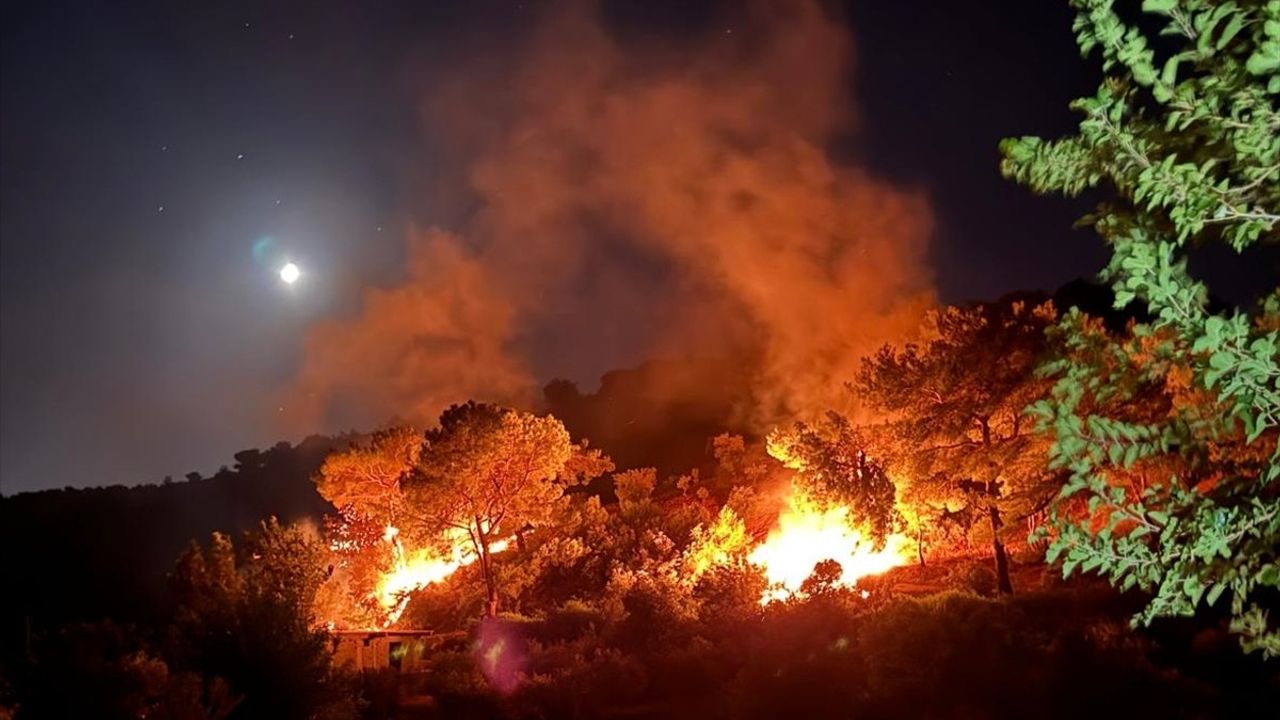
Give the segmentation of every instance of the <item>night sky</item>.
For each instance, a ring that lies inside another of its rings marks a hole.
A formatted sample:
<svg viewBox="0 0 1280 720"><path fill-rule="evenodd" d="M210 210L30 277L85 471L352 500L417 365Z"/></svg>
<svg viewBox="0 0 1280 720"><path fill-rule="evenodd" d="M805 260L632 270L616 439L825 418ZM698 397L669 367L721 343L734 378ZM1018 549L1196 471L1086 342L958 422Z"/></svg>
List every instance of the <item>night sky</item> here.
<svg viewBox="0 0 1280 720"><path fill-rule="evenodd" d="M394 282L402 270L405 229L416 222L449 225L467 211L445 193L432 192L458 175L421 99L462 57L472 63L502 57L524 37L543 4L531 2L238 3L68 3L7 3L3 17L0 305L2 309L2 416L0 481L4 494L49 487L148 482L229 463L232 452L280 440L269 420L272 399L298 368L305 330L314 321L351 311L364 287ZM1099 269L1105 252L1088 233L1070 229L1083 204L1035 196L999 178L996 144L1004 135L1067 133L1075 123L1066 103L1092 90L1096 72L1076 55L1066 3L1059 0L955 3L865 1L844 9L856 53L849 90L856 115L847 139L829 151L905 188L925 191L935 214L929 254L939 295L945 302L989 298L1014 289L1051 288ZM736 27L735 4L690 8L683 2L607 5L609 29L628 41L710 42ZM564 370L586 387L630 351L586 352L587 360ZM296 286L285 286L275 274L286 259L298 262L305 274Z"/></svg>

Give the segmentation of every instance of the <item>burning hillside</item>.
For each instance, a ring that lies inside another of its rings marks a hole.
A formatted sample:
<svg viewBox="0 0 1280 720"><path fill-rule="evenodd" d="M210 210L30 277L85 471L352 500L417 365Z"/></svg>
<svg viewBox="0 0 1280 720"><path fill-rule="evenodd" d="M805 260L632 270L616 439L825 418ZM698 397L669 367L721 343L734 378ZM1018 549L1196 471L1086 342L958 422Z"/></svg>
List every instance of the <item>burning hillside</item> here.
<svg viewBox="0 0 1280 720"><path fill-rule="evenodd" d="M341 506L336 522L330 524L331 575L319 606L317 622L336 629L403 627L405 611L418 593L432 587L468 606L486 593L490 614L502 603L520 605L528 592L554 577L583 592L608 594L610 586L631 587L642 577L661 577L681 587L695 588L726 572L759 578L758 604L807 596L816 590L855 589L860 579L909 562L912 544L899 532L881 533L886 524L868 521L877 511L820 492L822 478L787 454L791 470L778 460L761 456L751 461L742 442L719 442L721 469L705 483L695 474L660 482L652 470L614 473L611 484L618 502L604 505L595 494L573 488L610 469L608 458L569 443L557 419L469 404L445 414L440 428L420 436L406 429L387 431L330 458L318 480L321 491ZM862 484L879 477L860 453L847 481ZM831 457L848 457L847 438L832 436ZM379 512L392 512L402 524L376 525ZM419 615L409 622L431 626L437 620ZM744 516L758 527L764 513L762 532L748 531ZM878 510L896 517L892 499ZM457 489L449 492L440 482L445 480Z"/></svg>

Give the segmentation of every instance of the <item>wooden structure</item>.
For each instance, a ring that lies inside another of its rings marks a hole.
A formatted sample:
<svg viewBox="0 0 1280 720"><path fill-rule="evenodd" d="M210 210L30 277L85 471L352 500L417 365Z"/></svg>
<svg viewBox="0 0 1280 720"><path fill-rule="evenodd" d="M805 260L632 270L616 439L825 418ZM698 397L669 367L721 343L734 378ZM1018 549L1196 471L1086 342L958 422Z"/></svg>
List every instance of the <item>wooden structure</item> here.
<svg viewBox="0 0 1280 720"><path fill-rule="evenodd" d="M432 631L394 630L376 631L361 630L357 631L338 631L333 633L333 651L336 665L348 665L355 671L393 669L404 673L425 672L425 660L442 645L452 641L465 641L466 633L436 633Z"/></svg>

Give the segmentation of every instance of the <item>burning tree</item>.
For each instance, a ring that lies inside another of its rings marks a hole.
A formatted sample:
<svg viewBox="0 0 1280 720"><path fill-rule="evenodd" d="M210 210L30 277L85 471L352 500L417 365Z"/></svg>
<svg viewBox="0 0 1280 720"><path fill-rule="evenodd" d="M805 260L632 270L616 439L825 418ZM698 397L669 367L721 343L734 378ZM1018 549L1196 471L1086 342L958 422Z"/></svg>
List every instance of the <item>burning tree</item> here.
<svg viewBox="0 0 1280 720"><path fill-rule="evenodd" d="M429 576L410 567L411 557L426 533L412 518L400 483L414 468L423 446L423 433L409 426L399 426L376 432L342 450L328 455L316 479L317 491L337 509L337 515L327 520L326 532L333 555L333 571L318 595L325 621L335 626L382 626L397 619L407 600L406 588L419 587ZM441 558L432 556L437 575Z"/></svg>
<svg viewBox="0 0 1280 720"><path fill-rule="evenodd" d="M401 481L415 466L422 451L423 434L411 426L399 426L373 433L366 442L354 444L345 451L333 453L326 458L317 481L317 492L336 507L378 527L380 532L385 527L398 527L407 515Z"/></svg>
<svg viewBox="0 0 1280 720"><path fill-rule="evenodd" d="M798 421L790 430L772 432L768 440L769 453L786 466L797 471L803 494L813 500L829 505L847 505L851 520L866 530L877 544L882 544L892 530L897 519L894 485L880 465L867 457L865 441L849 421L838 413L830 412L822 422L812 425Z"/></svg>
<svg viewBox="0 0 1280 720"><path fill-rule="evenodd" d="M1057 316L1051 303L1036 305L1014 301L964 309L952 307L932 314L934 338L923 345L886 346L864 363L854 389L865 400L891 417L877 432L879 446L897 469L910 477L916 499L937 501L943 511L973 510L988 518L999 589L1005 593L1013 592L1002 530L1011 512L1025 516L1045 504L1055 488L1045 467L1048 439L1034 432L1025 408L1046 395L1049 384L1034 373L1047 351L1045 331Z"/></svg>
<svg viewBox="0 0 1280 720"><path fill-rule="evenodd" d="M524 532L547 521L556 510L562 487L593 478L613 467L599 452L570 443L562 425L552 417L541 418L494 406L469 403L444 412L439 428L423 434L410 427L396 427L378 432L327 458L317 479L317 489L339 512L328 520L327 534L332 555L332 572L319 595L325 622L338 627L385 627L399 620L414 592L452 577L459 569L478 562L492 613L495 608L500 574L493 572L492 555L505 551L513 539L523 542Z"/></svg>
<svg viewBox="0 0 1280 720"><path fill-rule="evenodd" d="M767 601L805 593L805 584L815 571L824 577L823 587L834 585L852 587L861 577L881 573L903 564L907 539L894 531L899 518L895 500L895 487L882 466L867 456L863 436L845 417L831 412L817 424L797 423L789 429L775 431L768 439L768 452L786 467L796 471L791 491L774 529L763 543L750 552L749 561L761 568L772 586L762 600Z"/></svg>
<svg viewBox="0 0 1280 720"><path fill-rule="evenodd" d="M426 433L426 442L414 472L406 479L404 487L411 514L423 524L444 534L459 534L477 558L486 588L486 614L491 616L497 613L499 596L492 558L502 542L550 520L567 482L575 447L562 423L551 416L542 417L492 405L470 402L449 408L442 416L439 427Z"/></svg>

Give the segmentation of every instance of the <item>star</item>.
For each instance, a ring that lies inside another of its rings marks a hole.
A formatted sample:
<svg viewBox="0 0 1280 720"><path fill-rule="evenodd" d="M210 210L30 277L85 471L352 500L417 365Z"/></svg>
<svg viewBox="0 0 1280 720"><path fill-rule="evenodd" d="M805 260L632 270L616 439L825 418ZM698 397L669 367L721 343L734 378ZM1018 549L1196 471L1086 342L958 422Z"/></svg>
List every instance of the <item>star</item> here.
<svg viewBox="0 0 1280 720"><path fill-rule="evenodd" d="M241 153L242 154L237 154L236 159L239 160L243 159L244 155Z"/></svg>

